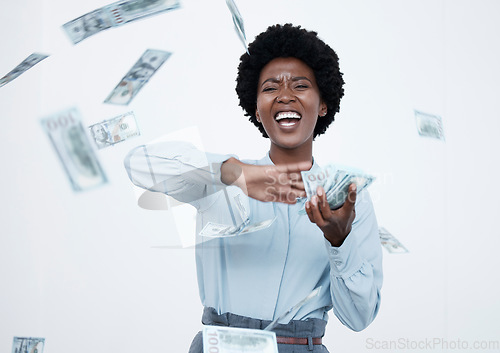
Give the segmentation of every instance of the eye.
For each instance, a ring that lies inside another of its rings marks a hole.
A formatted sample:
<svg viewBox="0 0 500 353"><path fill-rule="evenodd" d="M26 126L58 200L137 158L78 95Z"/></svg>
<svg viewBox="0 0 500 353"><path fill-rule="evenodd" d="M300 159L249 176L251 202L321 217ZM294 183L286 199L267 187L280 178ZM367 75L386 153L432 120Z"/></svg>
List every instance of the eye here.
<svg viewBox="0 0 500 353"><path fill-rule="evenodd" d="M274 91L277 89L273 87L264 87L262 90L262 92L269 92Z"/></svg>
<svg viewBox="0 0 500 353"><path fill-rule="evenodd" d="M308 85L304 83L300 83L296 85L295 88L298 89L305 89L309 88L309 85Z"/></svg>

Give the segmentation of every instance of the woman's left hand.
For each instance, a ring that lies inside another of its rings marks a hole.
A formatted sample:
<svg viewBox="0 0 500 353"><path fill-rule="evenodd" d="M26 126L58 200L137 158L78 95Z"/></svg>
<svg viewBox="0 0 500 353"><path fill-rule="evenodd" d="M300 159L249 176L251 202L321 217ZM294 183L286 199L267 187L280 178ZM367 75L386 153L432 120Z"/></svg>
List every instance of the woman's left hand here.
<svg viewBox="0 0 500 353"><path fill-rule="evenodd" d="M335 210L331 210L326 198L324 189L320 186L317 190L317 194L313 196L311 200L306 202L305 207L306 212L311 222L315 223L322 231L326 239L330 242L332 246L339 247L343 242L351 230L353 222L355 218L356 186L355 184L350 184L348 191L348 195L343 206Z"/></svg>

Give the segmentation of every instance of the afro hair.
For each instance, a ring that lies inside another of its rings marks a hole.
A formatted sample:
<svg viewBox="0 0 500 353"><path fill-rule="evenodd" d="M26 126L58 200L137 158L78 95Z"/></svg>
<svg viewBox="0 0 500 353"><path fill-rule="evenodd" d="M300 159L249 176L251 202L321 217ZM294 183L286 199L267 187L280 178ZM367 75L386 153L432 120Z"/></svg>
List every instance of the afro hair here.
<svg viewBox="0 0 500 353"><path fill-rule="evenodd" d="M300 26L295 26L291 24L279 25L270 26L265 32L258 35L248 47L249 54L245 53L241 56L238 68L236 91L239 98L239 104L243 109L251 122L258 128L264 137L268 137L262 125L256 120L256 111L258 84L261 70L273 59L281 57L294 57L304 62L313 70L322 99L327 106L327 115L318 120L314 132L314 137L323 134L334 119L335 114L339 112L341 99L344 93L342 74L339 69L338 57L334 50L320 39L315 31L308 31Z"/></svg>

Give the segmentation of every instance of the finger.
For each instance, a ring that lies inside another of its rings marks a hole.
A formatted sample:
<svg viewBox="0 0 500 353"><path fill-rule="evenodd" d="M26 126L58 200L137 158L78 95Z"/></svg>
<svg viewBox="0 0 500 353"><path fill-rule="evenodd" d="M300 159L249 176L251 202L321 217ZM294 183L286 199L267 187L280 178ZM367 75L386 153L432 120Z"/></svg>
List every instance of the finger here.
<svg viewBox="0 0 500 353"><path fill-rule="evenodd" d="M291 186L293 186L291 187L301 192L304 192L305 194L305 187L303 182L301 181L296 181L298 182L294 182Z"/></svg>
<svg viewBox="0 0 500 353"><path fill-rule="evenodd" d="M315 195L311 198L311 203L310 201L312 215L314 218L315 222L320 228L324 226L326 223L320 211L318 201L318 197L319 196Z"/></svg>
<svg viewBox="0 0 500 353"><path fill-rule="evenodd" d="M326 198L326 194L322 186L318 186L317 190L318 202L319 209L324 219L329 219L331 216L331 210Z"/></svg>
<svg viewBox="0 0 500 353"><path fill-rule="evenodd" d="M354 211L357 195L357 189L356 184L352 183L349 187L347 197L343 207L344 211L349 215Z"/></svg>
<svg viewBox="0 0 500 353"><path fill-rule="evenodd" d="M305 204L305 208L306 214L307 214L309 219L312 223L316 223L313 215L312 212L310 201L307 201Z"/></svg>

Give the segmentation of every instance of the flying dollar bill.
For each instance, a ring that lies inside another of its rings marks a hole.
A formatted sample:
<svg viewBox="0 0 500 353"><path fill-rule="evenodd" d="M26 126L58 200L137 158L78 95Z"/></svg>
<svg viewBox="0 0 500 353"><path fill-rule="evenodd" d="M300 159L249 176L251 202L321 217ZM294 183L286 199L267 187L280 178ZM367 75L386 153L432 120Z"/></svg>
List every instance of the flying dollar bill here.
<svg viewBox="0 0 500 353"><path fill-rule="evenodd" d="M119 1L95 10L66 23L62 27L74 45L89 37L104 30L114 27L120 26L130 22L157 14L176 9L180 7L180 0L127 0L125 1Z"/></svg>
<svg viewBox="0 0 500 353"><path fill-rule="evenodd" d="M290 314L294 315L299 309L311 300L319 295L320 291L321 293L322 286L315 288L315 289L303 299L288 310L270 323L269 325L264 328L264 331L270 331L274 329L278 324L288 324L290 320L289 318Z"/></svg>
<svg viewBox="0 0 500 353"><path fill-rule="evenodd" d="M139 136L140 132L133 112L129 112L108 120L88 126L97 147L99 149L111 146L135 136Z"/></svg>
<svg viewBox="0 0 500 353"><path fill-rule="evenodd" d="M237 226L233 226L229 225L216 223L212 222L207 222L199 234L206 237L212 237L216 238L229 237L244 234L250 233L262 230L270 227L277 217L259 222L251 223L245 222Z"/></svg>
<svg viewBox="0 0 500 353"><path fill-rule="evenodd" d="M226 0L226 3L231 13L234 26L235 30L247 53L249 53L248 51L248 47L244 26L243 19L234 1L235 0Z"/></svg>
<svg viewBox="0 0 500 353"><path fill-rule="evenodd" d="M358 194L375 180L373 176L366 174L361 171L343 167L338 169L334 164L330 164L322 168L315 168L308 171L302 171L301 174L308 200L310 200L316 193L318 187L322 186L325 191L327 201L331 209L337 209L343 205L348 195L348 191L349 187L352 183L356 184ZM300 213L305 213L305 209L301 209Z"/></svg>
<svg viewBox="0 0 500 353"><path fill-rule="evenodd" d="M34 53L30 55L11 71L0 79L0 87L1 87L12 81L31 68L40 62L48 57L48 55L38 53Z"/></svg>
<svg viewBox="0 0 500 353"><path fill-rule="evenodd" d="M379 235L382 246L390 253L407 253L409 252L407 248L397 239L386 229L384 227L380 227L379 230Z"/></svg>
<svg viewBox="0 0 500 353"><path fill-rule="evenodd" d="M220 326L215 326L205 325L203 328L203 353L210 353L278 353L276 337L275 333L271 331L266 331L255 329L240 328Z"/></svg>
<svg viewBox="0 0 500 353"><path fill-rule="evenodd" d="M74 191L82 191L107 183L107 178L97 158L83 126L81 120L80 114L76 108L73 108L43 119L41 123L55 150L67 174L69 180Z"/></svg>
<svg viewBox="0 0 500 353"><path fill-rule="evenodd" d="M137 94L166 60L170 57L171 53L169 52L158 50L148 49L134 65L118 84L106 99L105 103L121 105L128 105Z"/></svg>
<svg viewBox="0 0 500 353"><path fill-rule="evenodd" d="M419 135L424 137L428 137L444 141L445 140L444 136L442 120L440 116L424 113L420 111L414 110L417 128Z"/></svg>
<svg viewBox="0 0 500 353"><path fill-rule="evenodd" d="M12 349L12 353L23 353L27 352L32 353L43 353L44 348L45 338L21 337L14 337Z"/></svg>

